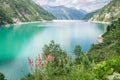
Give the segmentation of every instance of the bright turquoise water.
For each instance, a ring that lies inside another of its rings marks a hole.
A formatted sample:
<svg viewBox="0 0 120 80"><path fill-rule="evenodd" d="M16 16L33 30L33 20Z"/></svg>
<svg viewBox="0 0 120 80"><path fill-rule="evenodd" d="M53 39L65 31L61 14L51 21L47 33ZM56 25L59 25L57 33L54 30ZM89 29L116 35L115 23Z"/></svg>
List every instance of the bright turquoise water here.
<svg viewBox="0 0 120 80"><path fill-rule="evenodd" d="M7 79L10 80L18 80L26 74L30 72L30 70L27 61L27 57L34 58L39 54L42 53L42 46L43 48L44 44L48 44L51 40L53 40L57 43L59 43L64 50L68 51L71 55L72 57L73 48L74 50L75 45L79 45L81 46L83 51L86 52L90 49L91 45L95 43L96 45L96 39L99 35L103 34L106 30L106 24L97 23L81 22L63 22L65 23L57 22L40 22L42 23L37 23L25 24L8 27L0 27L0 72L4 73Z"/></svg>

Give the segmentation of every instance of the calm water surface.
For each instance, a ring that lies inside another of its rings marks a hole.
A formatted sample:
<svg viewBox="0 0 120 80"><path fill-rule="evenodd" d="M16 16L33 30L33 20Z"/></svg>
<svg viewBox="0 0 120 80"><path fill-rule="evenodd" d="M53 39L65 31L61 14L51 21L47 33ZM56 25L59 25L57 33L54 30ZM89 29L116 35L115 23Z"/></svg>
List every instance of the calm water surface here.
<svg viewBox="0 0 120 80"><path fill-rule="evenodd" d="M4 27L0 27L0 72L4 73L7 79L8 80L18 80L25 75L30 72L29 66L27 62L27 58L29 57L31 58L35 58L37 55L42 53L42 47L46 44L47 44L52 40L56 41L55 42L60 44L63 49L69 52L72 57L73 50L75 46L75 45L79 45L82 47L82 51L87 52L90 48L92 44L97 44L96 39L99 35L103 34L106 30L106 24L97 23L83 22L62 22L64 23L58 22L41 22L39 23L24 24L8 27L10 28Z"/></svg>

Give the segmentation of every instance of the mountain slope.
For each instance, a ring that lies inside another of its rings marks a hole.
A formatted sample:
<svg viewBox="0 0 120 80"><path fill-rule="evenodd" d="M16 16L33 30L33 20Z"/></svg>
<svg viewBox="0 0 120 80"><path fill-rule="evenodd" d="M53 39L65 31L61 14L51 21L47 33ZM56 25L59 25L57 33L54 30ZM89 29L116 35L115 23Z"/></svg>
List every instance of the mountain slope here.
<svg viewBox="0 0 120 80"><path fill-rule="evenodd" d="M103 8L89 20L96 21L109 21L116 20L119 16L120 18L120 0L112 0L110 3Z"/></svg>
<svg viewBox="0 0 120 80"><path fill-rule="evenodd" d="M69 8L62 6L43 6L45 10L46 10L55 16L57 19L62 20L77 20L82 19L85 15L86 14L85 11L81 10L81 11L71 8Z"/></svg>
<svg viewBox="0 0 120 80"><path fill-rule="evenodd" d="M44 10L44 9L36 4L31 0L0 0L0 22L1 26L3 24L15 22L25 22L30 21L45 20L50 20L54 18L53 15Z"/></svg>
<svg viewBox="0 0 120 80"><path fill-rule="evenodd" d="M92 12L87 13L83 19L84 20L88 20L99 11L97 10Z"/></svg>

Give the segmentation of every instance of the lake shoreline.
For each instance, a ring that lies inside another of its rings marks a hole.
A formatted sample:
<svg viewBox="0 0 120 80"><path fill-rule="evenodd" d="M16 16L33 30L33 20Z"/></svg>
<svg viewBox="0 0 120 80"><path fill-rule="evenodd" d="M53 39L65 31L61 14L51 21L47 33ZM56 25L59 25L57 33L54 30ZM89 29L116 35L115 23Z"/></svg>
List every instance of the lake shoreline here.
<svg viewBox="0 0 120 80"><path fill-rule="evenodd" d="M101 21L89 21L87 22L99 23L107 24L111 24L111 22L107 22Z"/></svg>
<svg viewBox="0 0 120 80"><path fill-rule="evenodd" d="M38 21L26 22L18 22L13 24L1 25L7 27L14 25L18 25L25 24L33 23L46 22L90 22L97 23L110 24L112 22L106 22L98 21L94 21L82 20L54 20L48 21L44 20L42 21Z"/></svg>

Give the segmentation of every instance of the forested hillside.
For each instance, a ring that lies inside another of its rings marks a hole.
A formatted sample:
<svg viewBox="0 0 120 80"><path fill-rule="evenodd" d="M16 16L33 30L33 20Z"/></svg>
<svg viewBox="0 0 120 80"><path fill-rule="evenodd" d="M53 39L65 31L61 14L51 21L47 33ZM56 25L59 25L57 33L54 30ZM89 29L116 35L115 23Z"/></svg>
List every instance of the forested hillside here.
<svg viewBox="0 0 120 80"><path fill-rule="evenodd" d="M104 42L102 44L94 45L93 46L89 52L90 59L93 60L94 58L94 61L99 62L103 60L107 59L108 56L117 54L118 55L120 56L120 42L119 44L120 38L120 17L117 21L113 21L111 25L108 26L107 31L103 36L104 38Z"/></svg>
<svg viewBox="0 0 120 80"><path fill-rule="evenodd" d="M111 0L111 2L103 8L90 19L90 20L95 21L109 21L116 20L119 16L120 18L120 0Z"/></svg>
<svg viewBox="0 0 120 80"><path fill-rule="evenodd" d="M0 25L7 24L7 23L20 22L36 21L45 20L50 20L54 18L54 16L46 11L41 7L36 4L31 0L0 0Z"/></svg>

